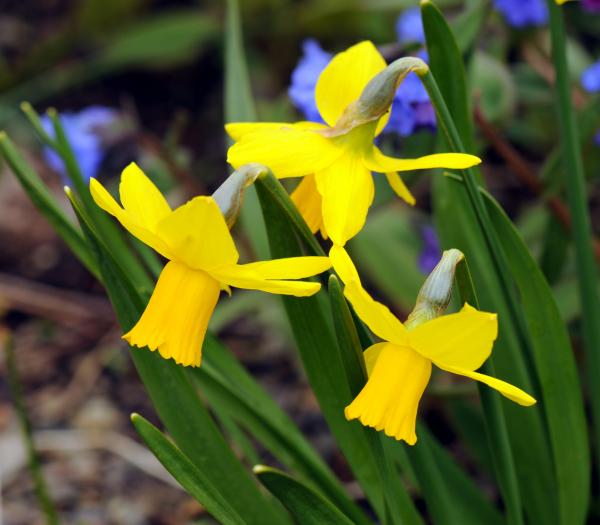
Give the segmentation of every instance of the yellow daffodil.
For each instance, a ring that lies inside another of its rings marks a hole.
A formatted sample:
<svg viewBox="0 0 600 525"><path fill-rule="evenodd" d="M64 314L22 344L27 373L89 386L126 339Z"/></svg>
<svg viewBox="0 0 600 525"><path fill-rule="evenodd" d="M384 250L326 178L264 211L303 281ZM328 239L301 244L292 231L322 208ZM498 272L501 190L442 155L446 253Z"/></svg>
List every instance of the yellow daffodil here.
<svg viewBox="0 0 600 525"><path fill-rule="evenodd" d="M480 381L497 390L507 398L521 405L528 406L536 403L535 399L516 387L498 379L476 372L489 356L497 333L497 314L479 311L466 304L459 313L442 316L408 328L395 317L387 307L371 298L363 288L353 263L343 248L334 246L330 254L334 268L345 285L344 294L355 309L356 313L383 342L375 344L366 350L364 354L368 375L368 381L362 390L345 410L347 420L357 419L364 425L383 431L389 436L414 444L417 438L415 431L418 404L429 381L433 364L446 371Z"/></svg>
<svg viewBox="0 0 600 525"><path fill-rule="evenodd" d="M228 161L236 168L251 161L267 165L277 178L305 177L294 194L294 200L313 231L320 229L336 244L342 246L362 229L374 195L372 172L384 173L395 193L412 205L414 199L398 175L397 171L437 168L463 169L479 163L480 159L472 155L450 153L430 155L415 159L398 159L386 156L373 143L374 138L382 131L389 117L389 103L372 118L354 119L357 102L369 82L386 68L385 60L370 41L364 41L335 56L321 74L315 92L317 106L326 124L311 122L287 123L230 123L225 129L236 142L228 151Z"/></svg>
<svg viewBox="0 0 600 525"><path fill-rule="evenodd" d="M133 346L158 350L162 357L170 358L185 366L199 366L201 362L201 348L209 320L217 302L221 289L229 290L229 286L297 296L308 296L318 292L320 283L287 280L308 277L322 272L331 266L327 257L300 257L238 265L239 256L223 216L216 202L210 197L196 197L173 211L158 189L135 164L131 164L123 172L120 184L121 207L97 180L91 178L90 189L95 202L104 210L115 217L132 234L169 260L161 273L148 305L137 323L123 338Z"/></svg>

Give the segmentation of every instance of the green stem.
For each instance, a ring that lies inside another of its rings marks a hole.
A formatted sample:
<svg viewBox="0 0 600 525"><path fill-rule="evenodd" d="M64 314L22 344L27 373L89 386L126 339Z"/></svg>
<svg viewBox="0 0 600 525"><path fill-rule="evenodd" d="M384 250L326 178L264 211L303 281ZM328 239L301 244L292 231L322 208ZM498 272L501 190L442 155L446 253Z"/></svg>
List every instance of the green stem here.
<svg viewBox="0 0 600 525"><path fill-rule="evenodd" d="M592 231L588 212L585 180L578 133L572 108L570 83L566 52L566 42L564 22L562 12L553 0L547 0L550 14L550 28L552 47L552 55L556 76L556 92L564 171L569 175L565 177L568 204L572 217L576 264L580 298L582 309L583 336L589 377L588 385L589 389L596 443L596 454L600 454L600 384L598 380L600 374L600 302L598 277L592 247Z"/></svg>
<svg viewBox="0 0 600 525"><path fill-rule="evenodd" d="M471 168L461 171L461 176L470 201L478 221L484 239L491 254L491 258L496 277L499 282L504 301L516 326L523 345L527 347L530 343L527 338L527 333L521 313L518 308L519 300L515 295L514 288L508 277L509 273L505 270L509 267L504 253L497 237L486 206L480 191L480 186L477 172ZM451 114L441 93L437 83L431 71L428 71L420 77L426 89L437 114L438 122L444 133L451 149L455 152L466 153L465 148Z"/></svg>
<svg viewBox="0 0 600 525"><path fill-rule="evenodd" d="M485 416L484 421L493 464L505 503L508 523L514 525L523 525L522 504L519 488L516 469L511 447L504 413L499 394L487 386L478 382L477 384ZM456 267L456 279L462 300L479 309L479 303L467 262L464 258ZM496 377L492 356L491 355L481 369L481 373Z"/></svg>
<svg viewBox="0 0 600 525"><path fill-rule="evenodd" d="M489 391L482 385L479 389L484 410L484 417L490 443L490 447L500 488L507 510L508 522L514 525L523 525L522 507L514 460L507 431L506 421L500 400L496 394ZM495 235L491 220L481 194L477 176L473 169L465 169L461 173L468 196L491 254L497 278L500 282L508 306L515 322L520 323L520 317L513 306L515 302L511 294L511 287L506 274L502 269L507 267L504 254ZM444 133L452 150L456 152L466 152L453 119L432 73L429 71L420 77L438 114L438 122ZM477 303L471 283L472 296L470 299L475 307ZM493 374L493 365L491 359L486 367ZM463 266L462 262L457 269ZM467 296L462 299L468 300Z"/></svg>
<svg viewBox="0 0 600 525"><path fill-rule="evenodd" d="M10 334L0 332L0 339L4 339L3 344L5 352L6 366L9 387L21 428L27 452L29 467L37 499L49 525L59 525L58 515L50 497L46 483L42 473L38 456L34 444L31 423L29 419L24 399L20 380L15 358L14 345Z"/></svg>

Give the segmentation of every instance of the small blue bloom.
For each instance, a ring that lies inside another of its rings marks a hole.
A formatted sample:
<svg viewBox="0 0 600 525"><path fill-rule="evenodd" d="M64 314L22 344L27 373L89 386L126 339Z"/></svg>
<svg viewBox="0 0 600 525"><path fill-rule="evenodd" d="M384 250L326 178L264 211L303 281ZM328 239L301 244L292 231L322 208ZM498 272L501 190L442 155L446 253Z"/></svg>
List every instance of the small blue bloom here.
<svg viewBox="0 0 600 525"><path fill-rule="evenodd" d="M307 39L302 43L303 55L292 73L291 80L291 84L288 90L288 94L295 107L302 112L307 120L318 122L323 121L317 108L315 97L315 90L318 79L320 75L332 58L332 54L324 51L316 40L312 39Z"/></svg>
<svg viewBox="0 0 600 525"><path fill-rule="evenodd" d="M528 27L541 26L547 24L549 16L547 5L545 0L494 0L495 8L499 11L510 26L520 29Z"/></svg>
<svg viewBox="0 0 600 525"><path fill-rule="evenodd" d="M600 60L585 69L581 76L581 85L587 92L591 93L595 93L600 91Z"/></svg>
<svg viewBox="0 0 600 525"><path fill-rule="evenodd" d="M396 29L397 39L400 44L417 43L425 43L425 38L423 24L422 22L420 8L416 7L405 10L398 18L396 24Z"/></svg>
<svg viewBox="0 0 600 525"><path fill-rule="evenodd" d="M99 106L91 106L78 112L62 112L59 117L65 133L81 171L83 177L86 181L96 175L104 155L102 136L102 131L116 122L119 114L113 109ZM52 169L60 174L64 182L68 184L69 180L63 160L53 149L46 147L43 152L46 160ZM53 126L49 117L42 116L42 127L51 137L55 137Z"/></svg>
<svg viewBox="0 0 600 525"><path fill-rule="evenodd" d="M419 269L425 274L429 274L435 267L438 263L441 257L441 251L438 237L433 227L427 225L422 227L420 232L423 243L421 252L418 261Z"/></svg>

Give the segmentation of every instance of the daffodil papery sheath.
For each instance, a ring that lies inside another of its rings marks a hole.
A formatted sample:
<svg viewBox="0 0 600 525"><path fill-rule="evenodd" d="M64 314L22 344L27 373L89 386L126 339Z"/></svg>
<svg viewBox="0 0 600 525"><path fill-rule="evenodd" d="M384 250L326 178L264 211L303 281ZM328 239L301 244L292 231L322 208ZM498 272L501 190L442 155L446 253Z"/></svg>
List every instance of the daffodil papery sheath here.
<svg viewBox="0 0 600 525"><path fill-rule="evenodd" d="M243 264L238 264L239 256L224 218L216 202L211 197L199 196L173 211L158 189L134 163L123 171L119 189L122 208L96 179L90 179L90 189L95 202L104 210L118 219L127 230L169 260L161 273L151 298L139 321L124 337L131 345L159 351L160 355L185 366L199 366L201 362L201 350L208 323L215 307L221 290L229 290L230 286L296 296L308 296L318 292L320 283L289 280L313 276L329 268L330 264L328 257L301 257Z"/></svg>
<svg viewBox="0 0 600 525"><path fill-rule="evenodd" d="M414 199L398 175L399 171L435 168L463 169L479 163L480 159L471 155L454 153L436 154L414 159L398 159L386 156L374 144L374 139L384 127L389 117L389 111L371 120L348 126L348 119L342 118L358 99L369 81L387 67L385 61L371 42L364 41L335 56L320 75L315 92L316 103L325 124L313 122L285 123L229 123L225 128L236 143L228 150L228 161L236 168L251 161L267 165L277 178L306 177L294 194L294 200L314 232L320 229L336 244L342 246L362 229L374 195L373 171L385 174L395 193L410 204L414 204Z"/></svg>
<svg viewBox="0 0 600 525"><path fill-rule="evenodd" d="M490 355L497 334L498 326L496 314L479 311L466 304L459 313L442 316L409 328L396 318L388 308L373 299L363 288L353 264L343 247L333 246L330 253L333 265L345 285L344 295L355 309L356 313L383 342L374 345L367 349L364 354L369 379L358 395L345 410L345 415L348 420L357 419L363 424L385 432L388 436L414 444L417 439L415 430L418 404L430 379L432 364L443 370L480 381L495 389L509 399L521 405L529 406L537 401L522 390L501 380L476 372Z"/></svg>

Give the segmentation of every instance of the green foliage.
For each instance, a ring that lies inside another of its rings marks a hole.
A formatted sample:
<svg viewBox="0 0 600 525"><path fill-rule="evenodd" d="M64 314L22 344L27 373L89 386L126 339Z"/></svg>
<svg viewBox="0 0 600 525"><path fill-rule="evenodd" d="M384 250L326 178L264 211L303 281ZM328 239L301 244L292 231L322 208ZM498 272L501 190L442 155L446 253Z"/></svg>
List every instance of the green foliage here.
<svg viewBox="0 0 600 525"><path fill-rule="evenodd" d="M132 414L131 419L140 436L148 447L165 467L189 494L196 498L219 522L225 525L243 525L247 523L224 496L212 484L209 477L200 470L173 444L154 426L138 414Z"/></svg>
<svg viewBox="0 0 600 525"><path fill-rule="evenodd" d="M281 471L260 465L255 467L254 472L265 487L277 497L291 513L298 525L321 525L326 523L333 525L350 525L354 523L326 500L308 486L302 483Z"/></svg>

